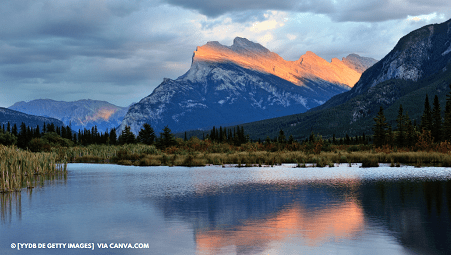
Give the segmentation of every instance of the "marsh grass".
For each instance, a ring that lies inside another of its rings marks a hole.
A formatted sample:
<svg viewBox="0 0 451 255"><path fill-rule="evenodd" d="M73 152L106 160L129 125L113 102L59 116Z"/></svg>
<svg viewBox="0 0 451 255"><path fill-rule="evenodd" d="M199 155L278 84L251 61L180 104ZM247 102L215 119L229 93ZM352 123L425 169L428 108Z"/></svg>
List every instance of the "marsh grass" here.
<svg viewBox="0 0 451 255"><path fill-rule="evenodd" d="M103 163L112 163L128 165L151 166L163 165L170 166L193 166L216 165L225 165L234 164L240 166L252 166L279 165L285 163L293 163L300 167L305 166L305 164L310 163L320 167L328 166L333 167L335 163L362 163L362 167L374 167L381 163L389 163L394 167L400 166L401 164L426 166L424 165L442 166L447 167L451 166L451 155L447 153L431 152L394 152L390 153L370 151L356 151L322 152L319 154L311 154L300 151L283 151L269 152L265 151L245 152L241 151L221 153L196 152L168 154L155 149L151 147L143 147L133 150L124 148L119 146L105 153L106 148L102 148L100 152L86 150L82 156L72 158L72 162ZM70 154L64 157L71 158ZM102 154L107 156L102 158Z"/></svg>
<svg viewBox="0 0 451 255"><path fill-rule="evenodd" d="M67 163L66 158L57 159L57 153L34 153L27 151L20 150L15 147L7 147L0 145L0 193L19 191L25 187L32 189L41 176L49 176L57 174L63 174L67 172Z"/></svg>
<svg viewBox="0 0 451 255"><path fill-rule="evenodd" d="M335 163L361 163L365 166L375 166L380 163L390 163L394 168L403 164L422 166L429 165L451 167L451 157L450 152L446 151L435 152L431 151L400 151L394 152L388 149L374 149L370 146L333 147L335 148L327 152L314 153L306 151L283 151L279 150L273 151L259 150L253 147L236 148L227 144L204 146L192 146L188 148L170 148L162 151L151 145L134 144L132 145L111 146L103 145L92 145L85 147L57 148L54 152L58 155L58 159L65 159L69 162L100 163L110 163L141 166L156 166L160 165L173 166L185 166L222 165L235 164L241 166L257 166L278 165L285 163L293 163L302 166L308 163L323 167L327 165L332 168ZM199 147L197 151L192 149Z"/></svg>

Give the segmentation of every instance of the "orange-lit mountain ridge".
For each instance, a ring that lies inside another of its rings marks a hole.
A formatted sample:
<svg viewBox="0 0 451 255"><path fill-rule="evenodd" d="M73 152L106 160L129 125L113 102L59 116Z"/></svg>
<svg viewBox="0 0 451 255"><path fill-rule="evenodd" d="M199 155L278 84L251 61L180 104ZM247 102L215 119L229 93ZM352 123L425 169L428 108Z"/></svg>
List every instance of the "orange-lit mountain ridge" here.
<svg viewBox="0 0 451 255"><path fill-rule="evenodd" d="M197 48L194 52L190 69L183 75L174 80L166 78L152 93L130 108L124 118L118 131L122 131L127 124L134 133L138 133L144 123L150 123L157 132L167 126L174 132L238 124L304 112L322 104L333 96L349 90L358 80L362 71L373 64L375 60L354 55L350 55L342 60L334 59L329 62L308 51L296 61L288 61L257 43L252 42L244 38L236 37L231 46L224 46L217 42L210 42Z"/></svg>
<svg viewBox="0 0 451 255"><path fill-rule="evenodd" d="M310 79L321 79L328 82L353 87L365 70L377 61L370 58L363 58L355 54L353 54L342 60L334 58L329 62L309 51L303 55L296 61L287 61L275 53L272 52L257 43L254 43L244 38L236 37L234 41L233 45L229 47L222 45L218 42L208 42L205 46L197 47L193 57L193 64L200 62L233 63L243 67L275 75L281 78L300 86L306 86L302 78Z"/></svg>

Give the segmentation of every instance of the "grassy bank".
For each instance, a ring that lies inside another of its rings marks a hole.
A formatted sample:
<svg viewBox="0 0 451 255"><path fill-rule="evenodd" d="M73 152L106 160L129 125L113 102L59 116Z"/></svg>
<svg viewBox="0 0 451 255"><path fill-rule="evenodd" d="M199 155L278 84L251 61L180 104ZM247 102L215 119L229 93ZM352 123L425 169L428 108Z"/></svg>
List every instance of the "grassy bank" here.
<svg viewBox="0 0 451 255"><path fill-rule="evenodd" d="M315 153L300 150L296 151L284 150L272 152L268 151L259 151L250 145L237 147L222 145L216 145L211 149L181 150L177 148L168 148L162 151L148 145L127 145L117 146L95 145L84 147L76 147L54 150L62 158L67 158L70 162L97 163L110 163L124 165L147 166L195 166L235 164L246 166L267 165L276 165L284 163L295 163L301 166L308 163L313 163L320 167L327 165L331 166L335 163L361 163L365 166L375 166L379 163L389 163L394 166L401 164L406 164L420 166L429 165L451 167L451 155L447 152L421 151L410 151L376 150L368 146L361 148L354 146L342 146L332 147L331 151Z"/></svg>
<svg viewBox="0 0 451 255"><path fill-rule="evenodd" d="M64 159L57 160L58 156L56 153L34 153L17 149L15 146L9 147L0 145L0 193L19 191L24 187L33 188L36 183L45 176L57 175L65 173L67 164L65 163Z"/></svg>

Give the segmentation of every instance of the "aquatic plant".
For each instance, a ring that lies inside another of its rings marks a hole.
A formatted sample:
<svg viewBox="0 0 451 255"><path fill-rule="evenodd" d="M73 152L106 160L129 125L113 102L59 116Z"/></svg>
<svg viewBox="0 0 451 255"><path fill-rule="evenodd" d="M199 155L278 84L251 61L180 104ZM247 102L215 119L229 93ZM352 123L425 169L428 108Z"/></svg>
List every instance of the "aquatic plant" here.
<svg viewBox="0 0 451 255"><path fill-rule="evenodd" d="M57 153L46 153L42 152L38 153L34 153L22 150L14 146L10 147L6 147L0 144L0 193L19 191L23 188L26 187L32 188L39 176L52 175L57 174L66 173L67 169L67 162L65 158L57 159Z"/></svg>

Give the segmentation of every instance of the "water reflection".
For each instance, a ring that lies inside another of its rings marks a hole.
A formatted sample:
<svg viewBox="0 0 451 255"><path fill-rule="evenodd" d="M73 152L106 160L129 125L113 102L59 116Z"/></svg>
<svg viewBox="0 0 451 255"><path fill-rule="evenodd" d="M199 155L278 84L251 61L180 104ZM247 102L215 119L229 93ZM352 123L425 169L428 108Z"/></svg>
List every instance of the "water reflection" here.
<svg viewBox="0 0 451 255"><path fill-rule="evenodd" d="M363 207L368 218L381 223L405 246L421 254L437 253L437 251L451 251L451 181L427 180L400 180L398 181L379 181L366 183L361 191L359 198L362 202Z"/></svg>
<svg viewBox="0 0 451 255"><path fill-rule="evenodd" d="M225 169L220 167L185 168L181 167L132 167L101 165L74 164L69 166L69 178L43 182L44 188L40 189L38 185L30 192L3 194L1 200L0 253L11 252L9 243L25 240L31 242L138 242L150 243L151 250L115 251L136 254L269 254L329 254L333 253L352 254L444 254L451 249L451 169L442 168L384 167L367 169L345 165L333 168L316 168L296 169L285 166L270 168ZM34 250L35 254L61 253L61 251ZM94 250L93 254L111 254L110 250Z"/></svg>
<svg viewBox="0 0 451 255"><path fill-rule="evenodd" d="M319 247L327 243L354 242L365 238L361 236L390 234L406 249L402 253L418 252L422 254L437 254L451 250L451 226L450 221L451 213L451 182L442 178L435 180L421 178L407 179L390 179L385 175L381 178L363 178L359 177L309 180L292 179L265 181L258 183L245 182L240 184L224 185L216 182L210 187L208 182L196 185L195 192L157 198L156 205L163 211L166 220L180 219L193 225L197 252L202 254L235 253L259 253L268 249L276 243L284 243L296 239L305 247ZM373 247L377 250L382 247Z"/></svg>
<svg viewBox="0 0 451 255"><path fill-rule="evenodd" d="M17 215L18 219L21 219L22 215L21 200L21 193L15 192L11 193L0 193L0 202L1 206L0 217L2 224L7 222L11 222L13 216L13 212Z"/></svg>
<svg viewBox="0 0 451 255"><path fill-rule="evenodd" d="M24 187L28 187L29 188L24 188L19 192L14 192L0 193L0 219L2 224L6 223L10 223L15 215L19 221L22 219L22 195L25 193L29 201L31 202L34 189L38 189L43 187L46 185L67 185L67 172L65 173L59 173L55 175L44 175L34 176L30 178Z"/></svg>
<svg viewBox="0 0 451 255"><path fill-rule="evenodd" d="M206 231L200 230L195 234L195 238L198 250L204 253L215 254L219 250L228 246L245 247L267 247L272 242L280 242L287 238L301 234L306 244L310 246L316 246L326 241L338 241L344 238L352 238L359 234L364 228L364 217L363 210L353 202L349 202L329 208L316 211L310 211L297 204L265 219L252 219L244 221L241 225L234 228L221 230L212 230Z"/></svg>

